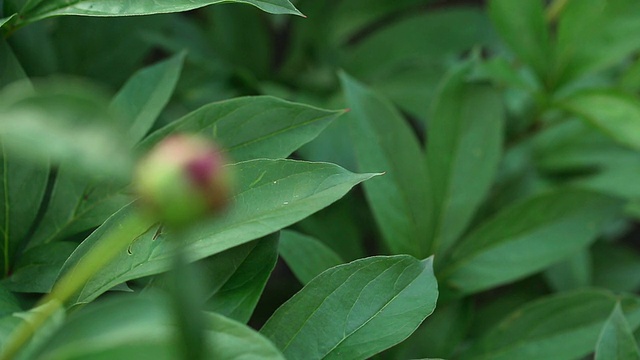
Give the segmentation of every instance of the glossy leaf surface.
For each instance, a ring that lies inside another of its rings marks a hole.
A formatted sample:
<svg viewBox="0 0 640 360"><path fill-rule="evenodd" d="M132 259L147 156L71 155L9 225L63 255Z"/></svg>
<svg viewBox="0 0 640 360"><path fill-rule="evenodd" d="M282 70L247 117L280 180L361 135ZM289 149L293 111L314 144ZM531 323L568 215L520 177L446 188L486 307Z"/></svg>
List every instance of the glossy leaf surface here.
<svg viewBox="0 0 640 360"><path fill-rule="evenodd" d="M159 1L143 2L130 0L126 1L112 0L78 0L69 2L65 0L54 0L50 1L31 2L32 6L23 10L22 16L27 22L31 22L54 16L67 15L98 16L122 16L145 15L186 11L214 4L227 3L241 3L250 4L259 8L264 11L276 14L288 14L303 15L287 0L195 0Z"/></svg>
<svg viewBox="0 0 640 360"><path fill-rule="evenodd" d="M125 281L165 271L169 268L176 246L185 246L192 261L204 258L269 234L294 223L339 199L355 185L374 176L374 174L354 174L332 164L303 162L290 160L255 160L230 165L236 175L237 191L231 208L222 216L204 222L194 227L174 242L158 229L157 225L151 226L147 232L130 234L131 245L90 281L77 296L76 303L89 301L110 288ZM67 262L63 271L71 269L110 229L117 226L133 211L137 210L134 203L115 214L80 245Z"/></svg>
<svg viewBox="0 0 640 360"><path fill-rule="evenodd" d="M285 158L304 144L312 140L333 120L343 112L324 110L306 105L293 103L268 96L240 98L209 104L187 115L150 135L140 146L140 150L146 150L171 133L182 132L199 133L216 141L222 148L226 150L234 161L243 161L258 158Z"/></svg>
<svg viewBox="0 0 640 360"><path fill-rule="evenodd" d="M421 261L406 255L366 258L332 268L315 278L276 311L261 330L262 334L270 338L288 359L365 359L407 338L434 309L438 294L436 281L432 269L432 258Z"/></svg>

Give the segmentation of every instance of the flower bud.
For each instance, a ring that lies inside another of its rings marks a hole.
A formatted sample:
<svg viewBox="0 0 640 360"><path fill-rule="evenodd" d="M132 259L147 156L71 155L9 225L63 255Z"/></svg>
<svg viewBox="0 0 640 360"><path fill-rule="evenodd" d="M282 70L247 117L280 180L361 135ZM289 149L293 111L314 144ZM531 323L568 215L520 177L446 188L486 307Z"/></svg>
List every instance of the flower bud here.
<svg viewBox="0 0 640 360"><path fill-rule="evenodd" d="M220 151L210 142L203 138L192 135L174 135L167 138L155 146L147 155L140 160L134 176L134 187L141 200L142 205L150 214L166 224L175 227L181 227L197 221L207 215L215 215L228 205L232 191L231 175L229 169L225 167L226 161Z"/></svg>

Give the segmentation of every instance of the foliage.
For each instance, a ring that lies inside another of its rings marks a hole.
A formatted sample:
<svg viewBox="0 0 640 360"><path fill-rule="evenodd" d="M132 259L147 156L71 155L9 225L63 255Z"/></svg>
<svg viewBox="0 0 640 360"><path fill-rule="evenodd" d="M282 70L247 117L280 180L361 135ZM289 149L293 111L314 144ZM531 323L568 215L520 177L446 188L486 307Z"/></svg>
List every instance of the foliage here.
<svg viewBox="0 0 640 360"><path fill-rule="evenodd" d="M640 3L635 0L497 0L481 1L379 0L226 0L222 1L6 0L0 2L0 352L1 359L172 359L179 358L332 359L399 358L496 359L579 359L594 353L595 359L639 359L640 320L640 254L637 249L640 189ZM137 161L168 136L192 132L216 142L230 160L235 191L226 211L181 229L140 215L140 203L130 182Z"/></svg>

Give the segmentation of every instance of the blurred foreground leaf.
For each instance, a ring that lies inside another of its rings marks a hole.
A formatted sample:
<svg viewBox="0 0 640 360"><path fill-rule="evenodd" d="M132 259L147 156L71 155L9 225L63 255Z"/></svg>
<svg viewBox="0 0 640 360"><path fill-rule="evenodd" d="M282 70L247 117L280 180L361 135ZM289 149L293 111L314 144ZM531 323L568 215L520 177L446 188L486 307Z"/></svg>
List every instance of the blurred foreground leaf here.
<svg viewBox="0 0 640 360"><path fill-rule="evenodd" d="M132 163L132 158L111 113L108 109L107 101L96 88L85 84L59 80L46 83L37 84L35 92L28 84L21 83L5 88L0 95L0 141L10 154L20 154L23 158L44 163L49 159L55 164L73 162L74 166L73 171L93 178L107 178L117 181L125 182L129 179Z"/></svg>
<svg viewBox="0 0 640 360"><path fill-rule="evenodd" d="M170 360L179 358L179 342L174 318L169 305L165 299L148 295L135 297L121 297L93 304L72 315L45 347L40 350L39 359L139 359ZM236 359L241 353L246 359L283 359L276 348L266 339L256 332L241 324L217 314L203 312L202 316L205 323L205 351L207 358L226 360Z"/></svg>
<svg viewBox="0 0 640 360"><path fill-rule="evenodd" d="M34 246L73 235L99 225L112 214L130 201L130 197L120 193L123 184L94 183L91 178L74 173L75 163L67 162L59 167L49 202L40 224L33 235L29 246ZM111 101L110 108L119 115L118 120L121 129L126 130L126 143L129 149L148 132L162 110L171 97L180 73L184 55L181 54L143 69L133 75Z"/></svg>

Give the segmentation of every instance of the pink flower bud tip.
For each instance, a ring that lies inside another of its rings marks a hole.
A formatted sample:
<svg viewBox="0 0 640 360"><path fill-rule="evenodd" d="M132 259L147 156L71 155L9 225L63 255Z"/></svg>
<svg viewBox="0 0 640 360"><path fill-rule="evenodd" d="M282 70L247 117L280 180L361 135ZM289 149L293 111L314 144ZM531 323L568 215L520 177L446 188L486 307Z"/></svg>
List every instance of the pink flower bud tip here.
<svg viewBox="0 0 640 360"><path fill-rule="evenodd" d="M136 191L141 198L141 202L146 211L157 217L166 224L178 227L183 226L198 220L207 215L216 215L228 205L232 192L232 180L223 155L211 142L198 136L190 135L173 135L158 143L147 155L142 158L137 167L134 179L134 186Z"/></svg>

